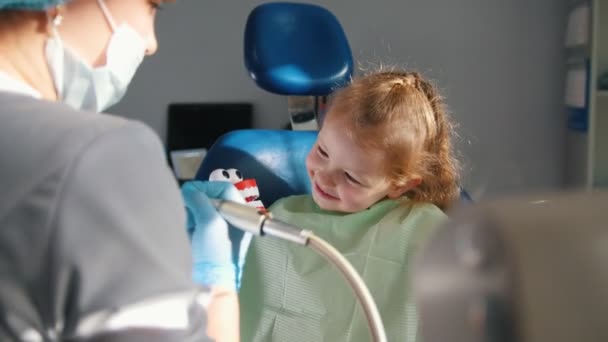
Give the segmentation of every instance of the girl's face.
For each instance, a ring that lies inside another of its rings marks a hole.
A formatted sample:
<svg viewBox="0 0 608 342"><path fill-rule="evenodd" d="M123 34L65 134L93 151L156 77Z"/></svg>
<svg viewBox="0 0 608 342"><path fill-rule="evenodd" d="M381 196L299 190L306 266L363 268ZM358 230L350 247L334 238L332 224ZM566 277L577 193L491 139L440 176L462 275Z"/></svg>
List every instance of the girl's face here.
<svg viewBox="0 0 608 342"><path fill-rule="evenodd" d="M384 173L385 156L382 150L363 149L356 144L347 134L343 123L328 116L323 125L316 142L306 159L306 166L311 182L313 199L322 209L343 212L357 212L365 209L385 198L398 198L408 189L404 187L398 187L392 184Z"/></svg>

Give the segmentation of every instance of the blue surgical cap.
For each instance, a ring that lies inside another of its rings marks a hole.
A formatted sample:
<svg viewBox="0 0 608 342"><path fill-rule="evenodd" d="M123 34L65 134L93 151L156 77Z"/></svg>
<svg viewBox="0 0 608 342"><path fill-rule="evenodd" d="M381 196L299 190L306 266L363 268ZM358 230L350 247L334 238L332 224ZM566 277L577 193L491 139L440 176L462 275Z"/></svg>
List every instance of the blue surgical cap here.
<svg viewBox="0 0 608 342"><path fill-rule="evenodd" d="M50 7L60 5L68 0L0 0L0 10L9 9L37 10L44 10Z"/></svg>

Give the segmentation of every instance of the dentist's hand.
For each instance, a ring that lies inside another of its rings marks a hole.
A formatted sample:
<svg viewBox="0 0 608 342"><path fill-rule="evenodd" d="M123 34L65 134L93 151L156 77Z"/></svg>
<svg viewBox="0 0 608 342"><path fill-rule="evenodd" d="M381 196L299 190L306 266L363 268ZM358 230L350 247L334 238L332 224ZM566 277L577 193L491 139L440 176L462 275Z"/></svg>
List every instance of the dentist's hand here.
<svg viewBox="0 0 608 342"><path fill-rule="evenodd" d="M182 185L182 195L186 205L188 218L187 227L191 242L194 265L194 279L197 283L208 286L219 286L239 290L245 258L252 236L232 227L222 218L210 202L209 198L217 198L242 203L246 202L231 183L218 181L188 181Z"/></svg>

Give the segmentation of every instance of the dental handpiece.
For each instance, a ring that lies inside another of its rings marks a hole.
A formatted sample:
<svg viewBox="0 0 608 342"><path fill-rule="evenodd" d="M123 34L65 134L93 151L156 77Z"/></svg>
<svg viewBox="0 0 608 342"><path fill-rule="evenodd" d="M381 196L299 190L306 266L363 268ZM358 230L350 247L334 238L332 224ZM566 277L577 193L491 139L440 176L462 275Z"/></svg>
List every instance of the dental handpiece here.
<svg viewBox="0 0 608 342"><path fill-rule="evenodd" d="M261 236L267 235L290 241L302 245L308 245L310 231L300 229L279 220L273 219L270 213L258 209L244 204L225 200L211 199L211 202L225 220L235 228Z"/></svg>

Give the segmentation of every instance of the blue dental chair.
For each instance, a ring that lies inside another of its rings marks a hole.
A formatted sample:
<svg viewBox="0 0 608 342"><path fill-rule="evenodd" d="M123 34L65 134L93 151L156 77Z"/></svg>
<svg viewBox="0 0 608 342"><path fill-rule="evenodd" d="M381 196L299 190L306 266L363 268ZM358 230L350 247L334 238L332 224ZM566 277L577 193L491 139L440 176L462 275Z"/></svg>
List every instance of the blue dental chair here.
<svg viewBox="0 0 608 342"><path fill-rule="evenodd" d="M316 140L321 100L335 89L349 82L353 72L353 59L346 35L336 17L326 9L315 5L296 3L275 2L260 5L251 12L246 23L244 49L245 65L251 77L259 87L273 93L288 96L290 120L293 130L270 130L252 129L232 131L220 137L208 151L195 178L206 181L215 169L237 168L246 179L251 178L256 180L260 193L260 200L268 207L277 199L291 195L310 193L310 185L305 166L305 157Z"/></svg>

